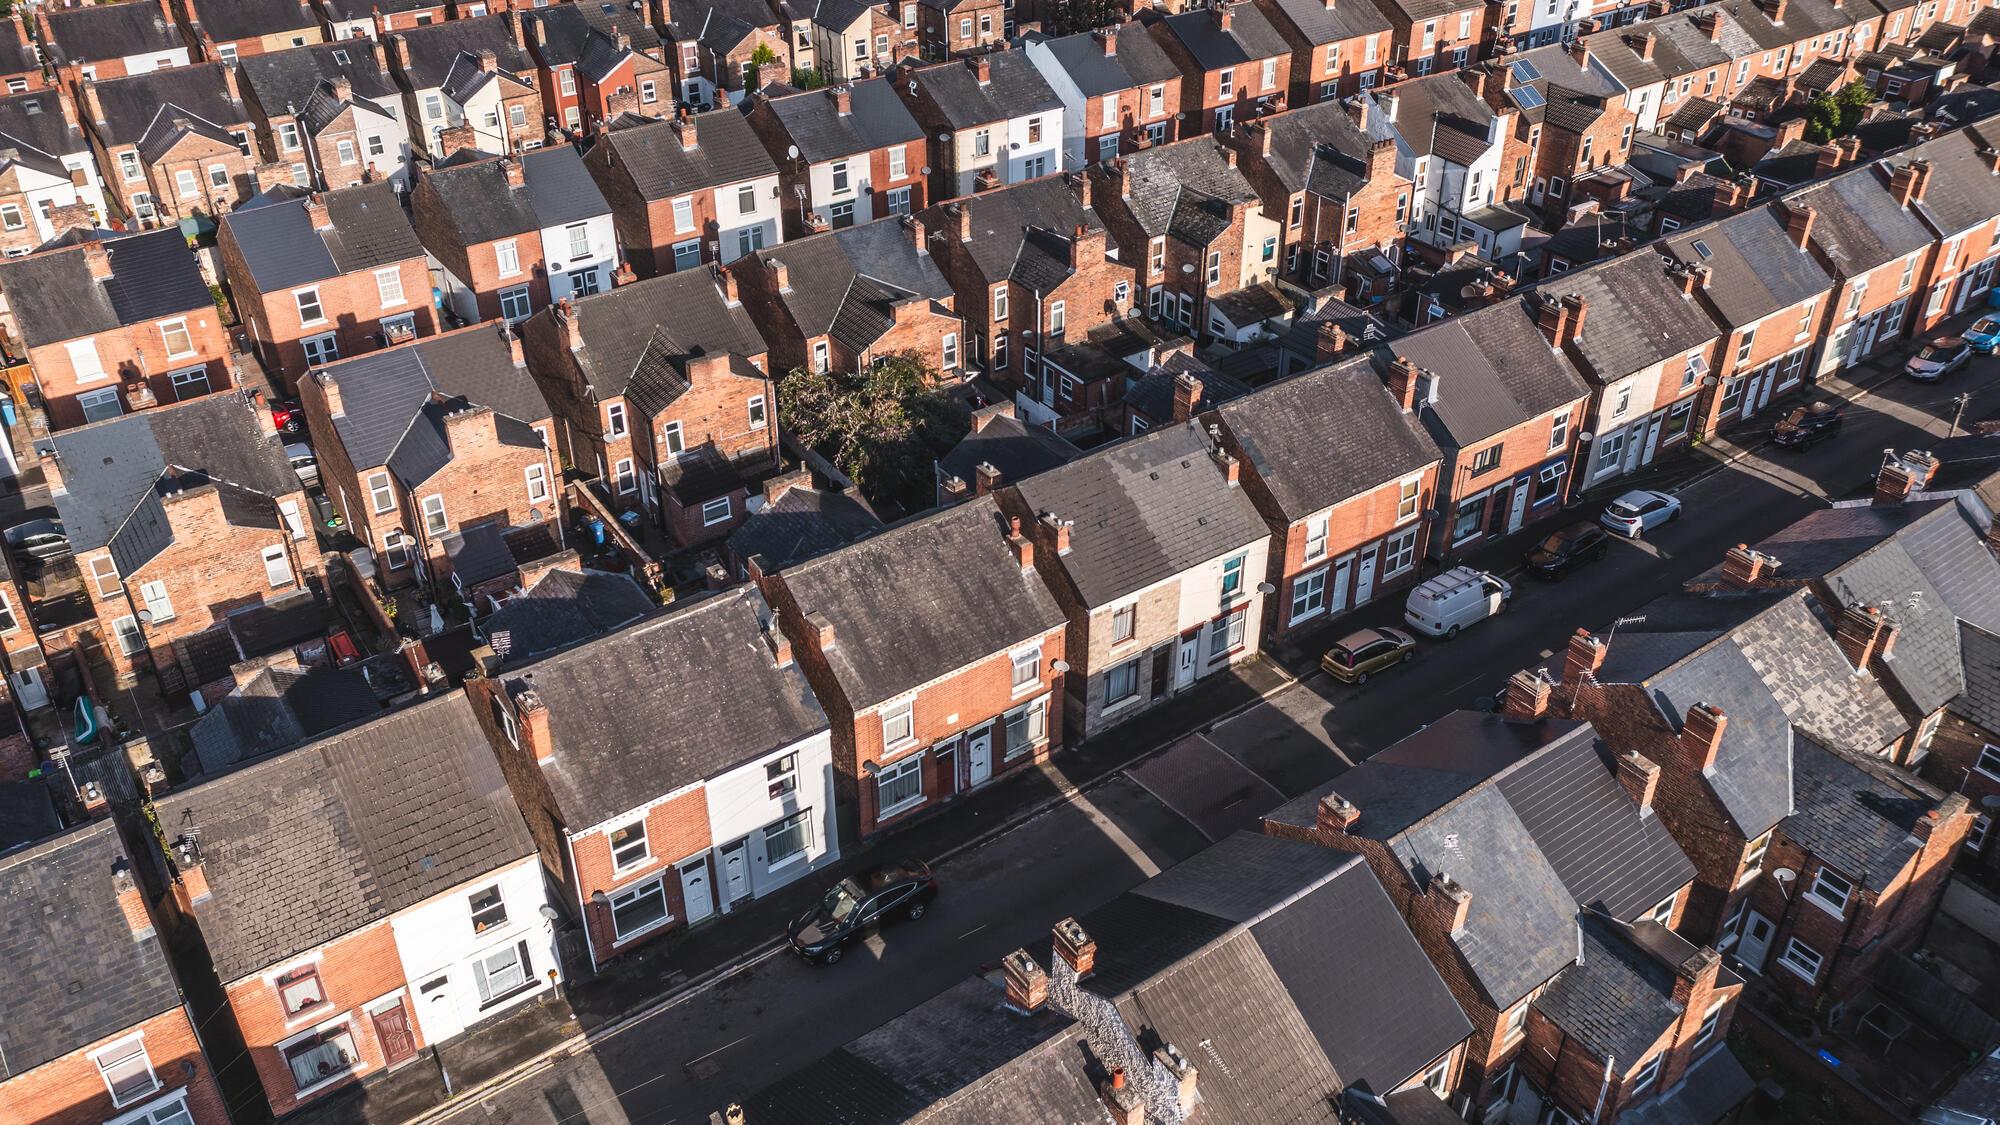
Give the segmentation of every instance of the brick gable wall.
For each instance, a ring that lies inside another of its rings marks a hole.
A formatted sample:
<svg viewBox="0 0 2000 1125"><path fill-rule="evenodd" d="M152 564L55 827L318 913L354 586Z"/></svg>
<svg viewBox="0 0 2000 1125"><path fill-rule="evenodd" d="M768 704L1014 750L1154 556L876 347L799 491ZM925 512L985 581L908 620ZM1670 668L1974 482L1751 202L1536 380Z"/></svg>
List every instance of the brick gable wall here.
<svg viewBox="0 0 2000 1125"><path fill-rule="evenodd" d="M40 1125L95 1125L171 1097L175 1091L185 1091L185 1103L194 1125L229 1125L230 1119L208 1062L185 1009L178 1007L145 1020L116 1035L110 1036L0 1082L0 1119ZM92 1054L132 1034L140 1034L160 1090L143 1101L116 1108ZM120 934L106 940L124 940Z"/></svg>
<svg viewBox="0 0 2000 1125"><path fill-rule="evenodd" d="M177 359L167 359L166 346L157 322L127 326L92 337L105 378L80 383L64 342L29 348L27 357L43 397L50 428L57 430L83 425L86 419L76 396L103 389L119 389L121 403L128 412L142 407L130 392L142 381L158 405L176 401L171 374L198 366L206 367L210 393L234 387L227 334L218 311L211 305L162 319L185 319L195 354Z"/></svg>

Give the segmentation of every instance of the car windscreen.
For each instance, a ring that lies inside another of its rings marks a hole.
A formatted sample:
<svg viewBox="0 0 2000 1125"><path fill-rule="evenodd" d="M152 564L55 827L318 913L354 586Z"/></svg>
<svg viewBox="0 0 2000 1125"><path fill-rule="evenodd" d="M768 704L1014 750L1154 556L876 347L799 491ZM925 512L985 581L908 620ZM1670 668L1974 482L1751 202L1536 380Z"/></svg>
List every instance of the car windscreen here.
<svg viewBox="0 0 2000 1125"><path fill-rule="evenodd" d="M1568 532L1558 532L1547 537L1539 545L1538 550L1552 554L1560 554L1569 548L1572 535Z"/></svg>
<svg viewBox="0 0 2000 1125"><path fill-rule="evenodd" d="M862 895L859 887L850 880L844 880L829 891L823 900L822 907L823 912L837 923L845 923L861 905Z"/></svg>

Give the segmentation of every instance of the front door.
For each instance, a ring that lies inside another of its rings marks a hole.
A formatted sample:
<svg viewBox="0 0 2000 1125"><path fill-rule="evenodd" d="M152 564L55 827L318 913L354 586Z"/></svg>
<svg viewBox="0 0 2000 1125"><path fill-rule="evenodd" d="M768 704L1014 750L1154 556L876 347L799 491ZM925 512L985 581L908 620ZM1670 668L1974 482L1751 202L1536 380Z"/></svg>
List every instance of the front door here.
<svg viewBox="0 0 2000 1125"><path fill-rule="evenodd" d="M1179 691L1191 686L1196 678L1200 634L1198 630L1192 634L1180 638L1177 654L1174 681L1174 690Z"/></svg>
<svg viewBox="0 0 2000 1125"><path fill-rule="evenodd" d="M1651 464L1657 453L1663 430L1664 416L1655 416L1651 422L1645 443L1643 460L1645 464Z"/></svg>
<svg viewBox="0 0 2000 1125"><path fill-rule="evenodd" d="M725 845L721 850L721 868L724 885L725 909L749 897L751 892L747 861L747 837Z"/></svg>
<svg viewBox="0 0 2000 1125"><path fill-rule="evenodd" d="M1371 549L1361 557L1356 582L1355 601L1357 605L1365 604L1372 596L1377 564L1377 552Z"/></svg>
<svg viewBox="0 0 2000 1125"><path fill-rule="evenodd" d="M708 863L705 856L698 856L680 865L679 869L683 893L683 905L687 923L691 925L706 919L715 911L710 883Z"/></svg>
<svg viewBox="0 0 2000 1125"><path fill-rule="evenodd" d="M992 777L992 728L988 726L969 736L967 741L968 765L968 786L976 787Z"/></svg>
<svg viewBox="0 0 2000 1125"><path fill-rule="evenodd" d="M1154 652L1150 679L1152 699L1156 701L1162 698L1168 693L1170 681L1171 647L1163 646Z"/></svg>
<svg viewBox="0 0 2000 1125"><path fill-rule="evenodd" d="M1532 486L1532 478L1524 478L1515 482L1507 530L1509 534L1518 531L1523 524Z"/></svg>
<svg viewBox="0 0 2000 1125"><path fill-rule="evenodd" d="M1351 570L1353 561L1352 555L1337 560L1327 580L1325 595L1328 615L1337 614L1345 609L1348 603Z"/></svg>
<svg viewBox="0 0 2000 1125"><path fill-rule="evenodd" d="M1734 953L1737 959L1745 968L1754 973L1761 973L1775 932L1774 922L1752 909L1746 912L1742 933Z"/></svg>
<svg viewBox="0 0 2000 1125"><path fill-rule="evenodd" d="M464 1029L456 1006L449 975L442 974L421 984L418 991L420 1023L429 1042L436 1043L452 1038Z"/></svg>
<svg viewBox="0 0 2000 1125"><path fill-rule="evenodd" d="M399 999L393 1007L370 1014L384 1056L385 1064L392 1067L412 1057L416 1052L414 1037L411 1030L408 1012Z"/></svg>
<svg viewBox="0 0 2000 1125"><path fill-rule="evenodd" d="M25 666L12 678L16 696L24 710L32 711L48 705L49 699L40 666Z"/></svg>

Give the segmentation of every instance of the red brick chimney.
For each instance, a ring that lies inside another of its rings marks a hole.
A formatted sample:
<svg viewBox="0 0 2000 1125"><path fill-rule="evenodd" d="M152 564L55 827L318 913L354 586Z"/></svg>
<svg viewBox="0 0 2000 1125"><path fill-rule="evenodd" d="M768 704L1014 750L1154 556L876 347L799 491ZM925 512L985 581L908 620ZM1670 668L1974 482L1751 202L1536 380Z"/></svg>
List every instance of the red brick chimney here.
<svg viewBox="0 0 2000 1125"><path fill-rule="evenodd" d="M1618 780L1639 807L1643 813L1651 811L1661 771L1657 764L1633 750L1618 758Z"/></svg>
<svg viewBox="0 0 2000 1125"><path fill-rule="evenodd" d="M248 397L253 410L256 427L260 435L267 439L277 436L276 422L269 409L264 391L252 390Z"/></svg>
<svg viewBox="0 0 2000 1125"><path fill-rule="evenodd" d="M506 182L510 188L521 188L525 186L524 166L520 160L512 157L505 157L499 163Z"/></svg>
<svg viewBox="0 0 2000 1125"><path fill-rule="evenodd" d="M407 73L411 66L411 57L408 42L404 35L398 34L390 37L389 45L394 54L396 66L399 71Z"/></svg>
<svg viewBox="0 0 2000 1125"><path fill-rule="evenodd" d="M1454 936L1463 933L1467 922L1471 897L1469 892L1444 872L1440 871L1432 879L1422 899L1432 918L1444 932Z"/></svg>
<svg viewBox="0 0 2000 1125"><path fill-rule="evenodd" d="M1892 452L1886 455L1878 474L1873 502L1877 506L1898 506L1905 502L1918 489L1916 475L1899 459Z"/></svg>
<svg viewBox="0 0 2000 1125"><path fill-rule="evenodd" d="M1323 363L1334 359L1346 350L1347 338L1345 331L1339 323L1331 321L1319 321L1315 327L1315 337L1314 356L1315 362Z"/></svg>
<svg viewBox="0 0 2000 1125"><path fill-rule="evenodd" d="M1866 670L1875 658L1888 655L1881 644L1888 624L1881 610L1876 607L1857 604L1845 607L1836 626L1836 643L1857 673Z"/></svg>
<svg viewBox="0 0 2000 1125"><path fill-rule="evenodd" d="M1017 949L1003 959L1002 967L1005 980L1007 1003L1018 1010L1029 1013L1038 1010L1047 1002L1049 983L1048 974L1026 949Z"/></svg>
<svg viewBox="0 0 2000 1125"><path fill-rule="evenodd" d="M975 466L973 496L984 496L998 490L1002 483L1002 472L988 461L982 461Z"/></svg>
<svg viewBox="0 0 2000 1125"><path fill-rule="evenodd" d="M1928 160L1919 159L1908 162L1892 174L1890 180L1890 192L1900 206L1907 207L1913 203L1923 201L1932 165Z"/></svg>
<svg viewBox="0 0 2000 1125"><path fill-rule="evenodd" d="M490 49L481 49L475 54L478 70L484 73L497 73L497 53Z"/></svg>
<svg viewBox="0 0 2000 1125"><path fill-rule="evenodd" d="M1092 33L1105 57L1115 57L1117 53L1117 33L1115 28L1100 28Z"/></svg>
<svg viewBox="0 0 2000 1125"><path fill-rule="evenodd" d="M1387 383L1390 392L1405 412L1412 412L1415 408L1422 371L1412 360L1399 355L1391 362Z"/></svg>
<svg viewBox="0 0 2000 1125"><path fill-rule="evenodd" d="M514 694L513 700L517 718L519 747L530 753L536 762L546 762L555 756L548 709L534 688L528 687Z"/></svg>
<svg viewBox="0 0 2000 1125"><path fill-rule="evenodd" d="M1783 25L1788 5L1788 0L1762 0L1760 6L1774 25Z"/></svg>
<svg viewBox="0 0 2000 1125"><path fill-rule="evenodd" d="M1637 42L1632 46L1640 59L1649 61L1653 59L1655 50L1656 34L1649 30L1637 37Z"/></svg>
<svg viewBox="0 0 2000 1125"><path fill-rule="evenodd" d="M699 147L698 127L694 115L684 110L673 122L671 127L683 152L691 152Z"/></svg>
<svg viewBox="0 0 2000 1125"><path fill-rule="evenodd" d="M569 298L565 298L555 304L552 311L552 318L562 333L566 347L571 351L583 350L585 343L581 334L580 320L577 314L574 302Z"/></svg>
<svg viewBox="0 0 2000 1125"><path fill-rule="evenodd" d="M1176 423L1185 423L1193 417L1199 406L1204 388L1201 380L1191 373L1181 372L1175 376L1173 384L1172 421Z"/></svg>
<svg viewBox="0 0 2000 1125"><path fill-rule="evenodd" d="M1536 315L1537 324L1553 348L1560 348L1567 342L1570 311L1563 301L1550 294L1542 294L1537 302Z"/></svg>
<svg viewBox="0 0 2000 1125"><path fill-rule="evenodd" d="M1562 297L1561 302L1568 315L1568 320L1561 346L1566 346L1572 343L1582 335L1588 306L1587 299L1577 293L1569 293Z"/></svg>
<svg viewBox="0 0 2000 1125"><path fill-rule="evenodd" d="M1066 917L1053 926L1053 946L1056 954L1080 980L1092 974L1097 947L1095 942L1081 926L1074 917Z"/></svg>
<svg viewBox="0 0 2000 1125"><path fill-rule="evenodd" d="M85 259L89 277L94 281L107 281L113 277L113 271L106 248L103 243L95 239L91 239L83 244L82 252Z"/></svg>
<svg viewBox="0 0 2000 1125"><path fill-rule="evenodd" d="M852 114L852 88L844 85L831 90L831 95L834 102L837 114L844 117Z"/></svg>
<svg viewBox="0 0 2000 1125"><path fill-rule="evenodd" d="M1785 223L1788 236L1799 249L1803 250L1807 248L1816 216L1816 209L1808 205L1794 202L1787 204L1785 208L1786 218Z"/></svg>
<svg viewBox="0 0 2000 1125"><path fill-rule="evenodd" d="M1233 20L1232 4L1225 0L1221 0L1221 2L1213 3L1211 7L1218 30L1224 33L1228 33L1232 30Z"/></svg>
<svg viewBox="0 0 2000 1125"><path fill-rule="evenodd" d="M1024 573L1034 569L1034 543L1022 530L1022 523L1019 517L1009 517L1009 533L1007 541L1014 554L1020 569Z"/></svg>
<svg viewBox="0 0 2000 1125"><path fill-rule="evenodd" d="M1728 722L1726 714L1719 708L1706 703L1696 703L1688 709L1678 741L1687 755L1691 767L1698 772L1705 772L1713 766Z"/></svg>
<svg viewBox="0 0 2000 1125"><path fill-rule="evenodd" d="M1047 531L1058 556L1069 554L1071 547L1072 521L1060 519L1053 513L1043 513L1039 521Z"/></svg>
<svg viewBox="0 0 2000 1125"><path fill-rule="evenodd" d="M822 652L831 651L836 647L837 639L834 623L823 611L816 610L806 615L806 623L812 630L812 635L817 649Z"/></svg>
<svg viewBox="0 0 2000 1125"><path fill-rule="evenodd" d="M326 405L328 416L337 418L344 416L344 404L340 385L330 370L323 369L313 374L313 379Z"/></svg>
<svg viewBox="0 0 2000 1125"><path fill-rule="evenodd" d="M1362 812L1356 804L1336 792L1329 792L1317 802L1315 828L1321 836L1327 838L1348 834L1358 822Z"/></svg>
<svg viewBox="0 0 2000 1125"><path fill-rule="evenodd" d="M1721 955L1712 948L1703 946L1697 949L1676 968L1676 976L1671 995L1675 1003L1690 1015L1701 1014L1696 1019L1705 1019L1709 1004L1707 1000L1715 987L1721 962Z"/></svg>
<svg viewBox="0 0 2000 1125"><path fill-rule="evenodd" d="M1913 478L1916 490L1921 491L1928 488L1941 465L1933 454L1927 451L1912 451L1904 452L1900 459Z"/></svg>
<svg viewBox="0 0 2000 1125"><path fill-rule="evenodd" d="M980 85L988 85L991 80L991 66L989 57L983 53L969 57L966 62Z"/></svg>
<svg viewBox="0 0 2000 1125"><path fill-rule="evenodd" d="M972 234L972 218L969 207L965 203L952 204L952 212L955 219L958 239L962 242L970 241Z"/></svg>
<svg viewBox="0 0 2000 1125"><path fill-rule="evenodd" d="M1722 24L1719 13L1713 10L1707 10L1697 14L1695 18L1695 25L1712 41L1720 41Z"/></svg>
<svg viewBox="0 0 2000 1125"><path fill-rule="evenodd" d="M121 857L113 867L112 882L121 914L134 941L144 941L154 936L156 931L143 894L135 879L129 862Z"/></svg>
<svg viewBox="0 0 2000 1125"><path fill-rule="evenodd" d="M1722 566L1722 577L1725 584L1736 589L1755 589L1770 585L1774 574L1781 565L1778 560L1762 552L1749 549L1746 544L1738 544L1726 553Z"/></svg>
<svg viewBox="0 0 2000 1125"><path fill-rule="evenodd" d="M1147 1108L1136 1087L1127 1082L1125 1069L1113 1066L1109 1078L1102 1086L1100 1092L1108 1116L1113 1125L1146 1125Z"/></svg>
<svg viewBox="0 0 2000 1125"><path fill-rule="evenodd" d="M1395 142L1387 137L1374 141L1369 150L1368 163L1367 182L1372 184L1381 182L1393 175L1396 157Z"/></svg>
<svg viewBox="0 0 2000 1125"><path fill-rule="evenodd" d="M1585 629L1579 628L1570 638L1566 651L1562 682L1563 687L1573 696L1575 691L1587 677L1593 677L1600 670L1608 655L1608 648L1605 643Z"/></svg>
<svg viewBox="0 0 2000 1125"><path fill-rule="evenodd" d="M1547 716L1553 685L1532 669L1514 673L1508 680L1503 697L1502 713L1505 718L1518 721L1539 721Z"/></svg>

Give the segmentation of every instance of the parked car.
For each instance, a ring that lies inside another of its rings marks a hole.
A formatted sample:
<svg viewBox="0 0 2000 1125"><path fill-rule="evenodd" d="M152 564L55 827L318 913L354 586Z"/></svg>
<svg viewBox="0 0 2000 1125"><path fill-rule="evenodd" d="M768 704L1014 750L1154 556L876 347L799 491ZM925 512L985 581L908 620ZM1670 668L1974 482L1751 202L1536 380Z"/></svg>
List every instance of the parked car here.
<svg viewBox="0 0 2000 1125"><path fill-rule="evenodd" d="M1773 428L1773 441L1781 447L1803 449L1839 434L1844 418L1845 404L1820 401L1809 406L1797 408Z"/></svg>
<svg viewBox="0 0 2000 1125"><path fill-rule="evenodd" d="M2000 348L2000 316L1984 316L1967 330L1964 338L1975 352L1984 353L1991 353Z"/></svg>
<svg viewBox="0 0 2000 1125"><path fill-rule="evenodd" d="M1359 630L1344 637L1323 655L1320 667L1329 675L1342 682L1363 684L1375 673L1406 661L1413 656L1416 645L1414 638L1399 630L1385 627Z"/></svg>
<svg viewBox="0 0 2000 1125"><path fill-rule="evenodd" d="M794 951L809 961L830 965L843 959L845 946L881 923L895 917L913 920L923 917L939 889L928 865L914 861L897 861L868 869L837 883L826 893L819 905L793 922L786 933Z"/></svg>
<svg viewBox="0 0 2000 1125"><path fill-rule="evenodd" d="M285 445L285 451L293 471L304 486L311 488L318 485L320 478L315 454L309 445L299 443Z"/></svg>
<svg viewBox="0 0 2000 1125"><path fill-rule="evenodd" d="M295 435L304 431L305 423L302 407L296 402L274 399L269 404L273 422L279 432L288 435Z"/></svg>
<svg viewBox="0 0 2000 1125"><path fill-rule="evenodd" d="M25 522L5 531L5 541L16 556L41 562L69 556L72 552L64 526L59 520L42 518Z"/></svg>
<svg viewBox="0 0 2000 1125"><path fill-rule="evenodd" d="M1503 612L1513 593L1511 585L1497 576L1461 565L1427 580L1412 590L1406 601L1405 620L1418 632L1431 637L1455 638L1462 629Z"/></svg>
<svg viewBox="0 0 2000 1125"><path fill-rule="evenodd" d="M1646 531L1676 520L1681 512L1681 501L1668 493L1652 490L1633 490L1612 501L1600 515L1599 523L1609 531L1631 538L1641 538Z"/></svg>
<svg viewBox="0 0 2000 1125"><path fill-rule="evenodd" d="M1957 337L1945 337L1930 341L1906 363L1906 374L1913 379L1926 382L1937 381L1966 363L1972 354L1972 348L1965 338Z"/></svg>
<svg viewBox="0 0 2000 1125"><path fill-rule="evenodd" d="M1610 548L1610 538L1604 529L1594 524L1577 523L1552 533L1527 553L1524 564L1529 573L1546 580L1560 580L1578 565L1603 559Z"/></svg>

